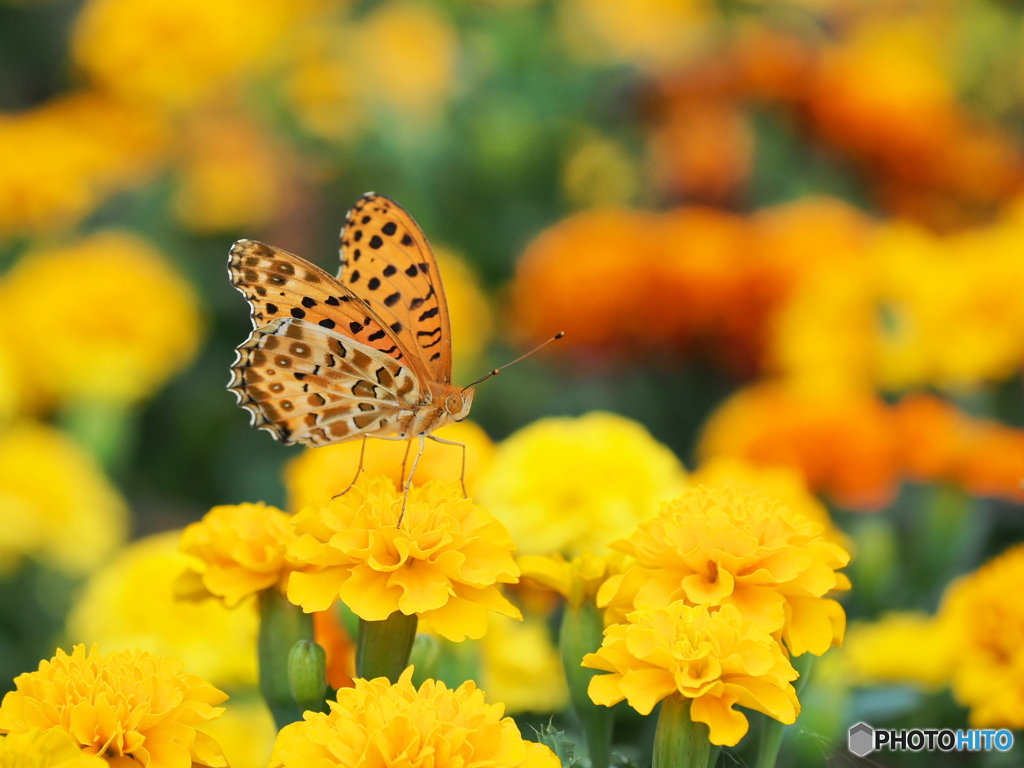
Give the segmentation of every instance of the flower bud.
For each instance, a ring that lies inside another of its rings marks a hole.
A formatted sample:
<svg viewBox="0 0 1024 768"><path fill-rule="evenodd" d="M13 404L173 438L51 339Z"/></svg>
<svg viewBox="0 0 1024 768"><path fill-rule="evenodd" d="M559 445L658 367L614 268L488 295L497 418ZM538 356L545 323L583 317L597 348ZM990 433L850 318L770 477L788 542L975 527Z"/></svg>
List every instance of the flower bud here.
<svg viewBox="0 0 1024 768"><path fill-rule="evenodd" d="M309 640L301 639L294 644L289 653L287 670L289 686L292 696L302 711L324 711L327 686L326 679L326 653L322 646Z"/></svg>

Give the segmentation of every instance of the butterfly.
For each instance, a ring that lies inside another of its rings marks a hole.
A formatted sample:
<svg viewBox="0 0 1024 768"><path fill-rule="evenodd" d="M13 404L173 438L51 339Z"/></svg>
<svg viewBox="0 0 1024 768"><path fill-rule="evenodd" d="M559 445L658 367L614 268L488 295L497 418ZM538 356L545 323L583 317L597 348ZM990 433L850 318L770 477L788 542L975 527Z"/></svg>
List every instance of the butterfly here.
<svg viewBox="0 0 1024 768"><path fill-rule="evenodd" d="M370 437L400 440L419 439L419 452L405 487L407 491L426 439L459 445L432 435L438 428L467 418L475 390L452 386L452 350L449 314L437 261L420 227L404 209L385 196L367 192L347 214L340 236L341 267L336 278L301 257L253 240L238 240L229 251L228 272L231 282L249 301L253 331L238 348L228 388L251 415L252 426L269 432L282 443L318 446Z"/></svg>

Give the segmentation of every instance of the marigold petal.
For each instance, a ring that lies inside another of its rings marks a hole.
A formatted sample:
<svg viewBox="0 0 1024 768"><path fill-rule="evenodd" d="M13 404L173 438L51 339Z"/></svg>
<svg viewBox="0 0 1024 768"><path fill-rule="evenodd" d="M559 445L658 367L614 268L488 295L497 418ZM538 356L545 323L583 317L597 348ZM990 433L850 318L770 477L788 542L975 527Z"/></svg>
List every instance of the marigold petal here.
<svg viewBox="0 0 1024 768"><path fill-rule="evenodd" d="M438 609L421 614L421 618L428 623L433 630L447 639L456 642L460 642L468 638L473 639L480 639L485 634L487 627L487 610L483 605L465 600L449 600L445 605Z"/></svg>
<svg viewBox="0 0 1024 768"><path fill-rule="evenodd" d="M841 646L846 626L846 615L841 605L836 600L801 597L791 597L787 601L791 611L783 635L790 653L796 656L809 652L819 657L833 646Z"/></svg>
<svg viewBox="0 0 1024 768"><path fill-rule="evenodd" d="M428 562L424 562L413 569L405 569L393 572L387 583L388 588L395 588L399 589L398 602L398 609L407 615L437 609L446 603L449 598L450 590L449 581L441 571ZM353 570L354 578L357 571Z"/></svg>
<svg viewBox="0 0 1024 768"><path fill-rule="evenodd" d="M386 577L366 564L360 564L350 570L349 577L340 588L339 597L358 617L370 621L383 620L399 609L399 600L403 593L402 587L390 585Z"/></svg>
<svg viewBox="0 0 1024 768"><path fill-rule="evenodd" d="M731 708L734 701L730 695L720 697L704 696L693 700L690 713L692 721L705 723L710 728L709 739L712 744L723 746L735 746L749 730L749 723L745 715Z"/></svg>
<svg viewBox="0 0 1024 768"><path fill-rule="evenodd" d="M314 573L294 572L290 574L287 587L287 594L289 601L302 607L304 611L308 613L326 610L334 603L342 586L349 577L349 572L342 568L332 567Z"/></svg>
<svg viewBox="0 0 1024 768"><path fill-rule="evenodd" d="M604 706L613 706L626 698L620 689L621 675L614 673L607 675L596 675L590 679L588 686L588 695L594 703Z"/></svg>
<svg viewBox="0 0 1024 768"><path fill-rule="evenodd" d="M785 724L792 724L799 713L800 707L794 687L790 685L780 688L759 678L753 677L731 677L724 687L735 696L737 704L764 713Z"/></svg>
<svg viewBox="0 0 1024 768"><path fill-rule="evenodd" d="M643 715L648 715L659 701L677 690L674 678L668 670L656 668L625 671L619 683L619 688L631 706Z"/></svg>

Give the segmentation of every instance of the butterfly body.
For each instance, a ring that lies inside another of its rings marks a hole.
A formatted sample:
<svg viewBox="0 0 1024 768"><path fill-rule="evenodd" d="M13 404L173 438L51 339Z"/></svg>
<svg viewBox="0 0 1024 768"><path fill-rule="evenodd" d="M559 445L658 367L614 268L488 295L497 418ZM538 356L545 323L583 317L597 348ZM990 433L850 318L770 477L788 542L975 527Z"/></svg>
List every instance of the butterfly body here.
<svg viewBox="0 0 1024 768"><path fill-rule="evenodd" d="M240 240L232 247L228 265L229 278L250 303L253 332L238 349L229 389L252 416L252 424L286 443L325 445L369 436L396 439L424 438L446 424L467 417L474 393L451 385L451 344L448 311L436 262L422 231L402 208L387 198L371 193L362 197L348 214L341 236L341 270L336 278L298 256L253 240Z"/></svg>

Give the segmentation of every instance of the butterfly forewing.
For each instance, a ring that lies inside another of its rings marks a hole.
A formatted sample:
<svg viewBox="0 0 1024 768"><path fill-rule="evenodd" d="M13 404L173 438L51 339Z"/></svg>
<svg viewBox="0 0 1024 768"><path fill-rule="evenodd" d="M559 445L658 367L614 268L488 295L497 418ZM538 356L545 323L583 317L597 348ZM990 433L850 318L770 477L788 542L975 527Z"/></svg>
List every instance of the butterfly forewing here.
<svg viewBox="0 0 1024 768"><path fill-rule="evenodd" d="M450 384L452 364L450 322L440 276L433 253L423 233L410 215L395 202L381 195L370 193L361 198L348 214L341 235L341 267L338 279L343 285L362 298L394 335L421 377L429 381Z"/></svg>
<svg viewBox="0 0 1024 768"><path fill-rule="evenodd" d="M254 427L271 431L281 442L323 445L365 435L390 433L402 408L406 408L420 398L419 385L412 370L385 353L306 320L279 319L254 330L247 341L239 347L229 389L235 393L241 405L251 413Z"/></svg>
<svg viewBox="0 0 1024 768"><path fill-rule="evenodd" d="M360 297L318 267L293 254L256 241L241 240L232 245L228 267L231 282L245 295L250 304L253 325L258 328L281 318L302 320L329 330L335 330L365 345L405 363L406 351L398 338Z"/></svg>

